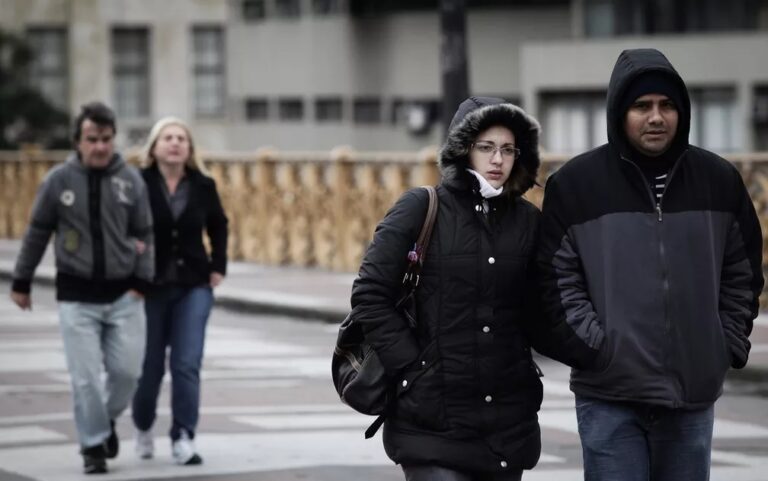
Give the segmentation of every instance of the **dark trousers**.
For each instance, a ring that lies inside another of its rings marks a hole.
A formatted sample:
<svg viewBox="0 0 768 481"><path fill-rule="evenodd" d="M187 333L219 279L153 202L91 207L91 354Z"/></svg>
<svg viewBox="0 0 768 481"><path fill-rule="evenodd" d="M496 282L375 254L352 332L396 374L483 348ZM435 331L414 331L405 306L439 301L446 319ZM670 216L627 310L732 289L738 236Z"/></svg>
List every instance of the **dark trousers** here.
<svg viewBox="0 0 768 481"><path fill-rule="evenodd" d="M579 433L581 438L586 481L705 481L709 479L714 415L713 404L705 409L693 410L672 409L656 406L604 401L577 395L576 405Z"/></svg>
<svg viewBox="0 0 768 481"><path fill-rule="evenodd" d="M132 415L135 426L139 429L145 431L151 428L156 418L157 401L165 371L166 349L170 348L171 393L172 421L170 436L172 440L178 439L182 428L193 439L199 415L200 375L206 326L213 303L212 289L207 286L191 287L165 287L148 295L145 301L147 322L147 342L142 374L133 402Z"/></svg>
<svg viewBox="0 0 768 481"><path fill-rule="evenodd" d="M495 474L458 471L435 465L415 465L413 466L401 466L405 474L406 481L520 481L522 478L522 470L516 469L511 469L507 472Z"/></svg>

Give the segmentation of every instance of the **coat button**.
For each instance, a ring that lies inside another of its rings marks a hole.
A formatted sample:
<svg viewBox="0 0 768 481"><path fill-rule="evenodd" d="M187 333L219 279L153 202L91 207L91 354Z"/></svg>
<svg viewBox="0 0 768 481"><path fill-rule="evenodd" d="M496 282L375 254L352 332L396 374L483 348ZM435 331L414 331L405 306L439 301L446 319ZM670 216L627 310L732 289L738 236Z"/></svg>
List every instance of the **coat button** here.
<svg viewBox="0 0 768 481"><path fill-rule="evenodd" d="M489 257L488 259L488 263L490 264L494 264L495 262L495 258L493 257Z"/></svg>
<svg viewBox="0 0 768 481"><path fill-rule="evenodd" d="M478 205L475 205L475 209L477 212L481 212L482 210L482 206L480 204L476 204Z"/></svg>
<svg viewBox="0 0 768 481"><path fill-rule="evenodd" d="M500 463L500 465L502 468L506 468L508 465L506 461L502 460Z"/></svg>
<svg viewBox="0 0 768 481"><path fill-rule="evenodd" d="M489 333L490 331L490 327L488 326L484 326L482 329L483 332L485 333Z"/></svg>
<svg viewBox="0 0 768 481"><path fill-rule="evenodd" d="M493 399L491 395L486 395L484 399L485 399L485 402L490 403L492 400Z"/></svg>
<svg viewBox="0 0 768 481"><path fill-rule="evenodd" d="M177 261L177 265L182 266L184 265L184 260L182 259L178 259Z"/></svg>
<svg viewBox="0 0 768 481"><path fill-rule="evenodd" d="M423 368L426 364L426 361L421 360L423 361L421 361L421 365Z"/></svg>
<svg viewBox="0 0 768 481"><path fill-rule="evenodd" d="M401 384L402 384L402 387L406 387L408 383L408 381L407 380L403 380Z"/></svg>
<svg viewBox="0 0 768 481"><path fill-rule="evenodd" d="M174 229L172 231L172 237L176 238L177 236L178 238L178 230Z"/></svg>

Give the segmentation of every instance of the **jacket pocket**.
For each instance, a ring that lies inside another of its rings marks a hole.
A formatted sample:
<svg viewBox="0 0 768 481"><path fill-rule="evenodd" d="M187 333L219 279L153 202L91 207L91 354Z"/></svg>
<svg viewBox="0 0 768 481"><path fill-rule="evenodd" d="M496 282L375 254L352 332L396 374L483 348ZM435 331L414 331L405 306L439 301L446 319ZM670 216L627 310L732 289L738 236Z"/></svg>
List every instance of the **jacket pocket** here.
<svg viewBox="0 0 768 481"><path fill-rule="evenodd" d="M697 333L687 336L685 346L675 353L676 359L676 364L684 391L683 401L690 403L706 403L715 401L720 394L727 371L730 367L732 358L730 347L722 325L718 316L712 316L709 322L702 322Z"/></svg>
<svg viewBox="0 0 768 481"><path fill-rule="evenodd" d="M593 367L589 370L594 373L604 373L609 369L613 361L614 356L613 349L613 344L607 334L606 335L595 359Z"/></svg>
<svg viewBox="0 0 768 481"><path fill-rule="evenodd" d="M417 361L407 368L398 380L397 389L397 408L396 417L420 427L432 430L442 430L446 429L441 367L436 355L437 351L434 339L422 352Z"/></svg>

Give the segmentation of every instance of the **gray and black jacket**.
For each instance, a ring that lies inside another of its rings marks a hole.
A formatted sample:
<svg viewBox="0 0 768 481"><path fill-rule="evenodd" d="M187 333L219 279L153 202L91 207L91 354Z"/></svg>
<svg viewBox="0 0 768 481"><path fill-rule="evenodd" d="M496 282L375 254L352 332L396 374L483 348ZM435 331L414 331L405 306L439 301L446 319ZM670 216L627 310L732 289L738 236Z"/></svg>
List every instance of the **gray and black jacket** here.
<svg viewBox="0 0 768 481"><path fill-rule="evenodd" d="M23 241L14 272L13 291L30 292L32 276L44 253L51 234L55 233L55 246L57 299L67 301L96 302L111 302L131 288L142 291L154 275L154 252L151 214L146 186L138 170L128 164L116 153L106 169L93 169L84 167L77 154L73 153L66 162L53 168L46 176L38 190L32 211L30 224ZM136 240L142 240L148 249L141 256L137 253Z"/></svg>
<svg viewBox="0 0 768 481"><path fill-rule="evenodd" d="M525 325L536 320L527 302L533 298L533 266L540 211L519 196L533 185L539 163L537 122L518 108L499 99L473 97L462 103L440 155L442 182L437 188L439 211L416 295L418 328L414 331L394 306L401 293L400 285L408 262L407 253L412 249L427 212L428 200L425 189L408 190L393 206L377 228L352 289L353 313L398 388L397 404L384 425L383 443L389 457L399 464L433 464L466 471L500 473L509 469L532 468L540 455L540 433L536 415L542 399L542 385L532 358ZM478 181L467 172L469 147L480 132L499 124L513 131L520 152L502 195L488 200L488 212L484 215Z"/></svg>
<svg viewBox="0 0 768 481"><path fill-rule="evenodd" d="M695 408L710 405L721 395L723 379L729 367L740 368L746 364L750 347L749 337L758 309L758 298L764 284L761 268L762 236L758 219L740 174L730 163L710 152L688 144L690 121L690 101L682 79L659 51L648 49L622 52L614 69L608 89L608 143L573 159L550 177L546 185L539 256L544 305L552 326L552 332L572 358L571 389L578 394L607 400L640 402L675 408ZM623 112L618 111L621 97L632 79L646 71L661 71L679 83L685 98L679 107L679 126L671 148L679 153L669 175L659 208L641 171L631 160L631 150L623 132Z"/></svg>

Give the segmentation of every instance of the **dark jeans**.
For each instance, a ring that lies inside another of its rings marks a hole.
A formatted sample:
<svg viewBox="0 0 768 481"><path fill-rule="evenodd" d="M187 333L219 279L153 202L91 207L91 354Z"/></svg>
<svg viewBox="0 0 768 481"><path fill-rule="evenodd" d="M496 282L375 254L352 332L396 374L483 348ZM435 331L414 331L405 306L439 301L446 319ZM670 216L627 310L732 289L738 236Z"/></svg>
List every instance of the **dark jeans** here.
<svg viewBox="0 0 768 481"><path fill-rule="evenodd" d="M450 469L435 465L415 465L413 466L401 466L405 474L406 481L520 481L522 478L522 470L511 469L507 472L495 474L464 472Z"/></svg>
<svg viewBox="0 0 768 481"><path fill-rule="evenodd" d="M166 348L170 346L170 353L172 425L170 432L171 439L178 440L182 427L193 438L199 415L200 381L199 377L202 360L206 326L213 302L212 289L206 285L192 288L165 287L149 294L145 300L147 323L147 342L142 375L133 400L132 416L136 428L146 431L151 428L156 418L157 401L165 371Z"/></svg>
<svg viewBox="0 0 768 481"><path fill-rule="evenodd" d="M577 417L583 452L585 481L705 481L709 479L709 475L714 415L714 406L698 410L685 410L631 403L608 402L576 395Z"/></svg>

